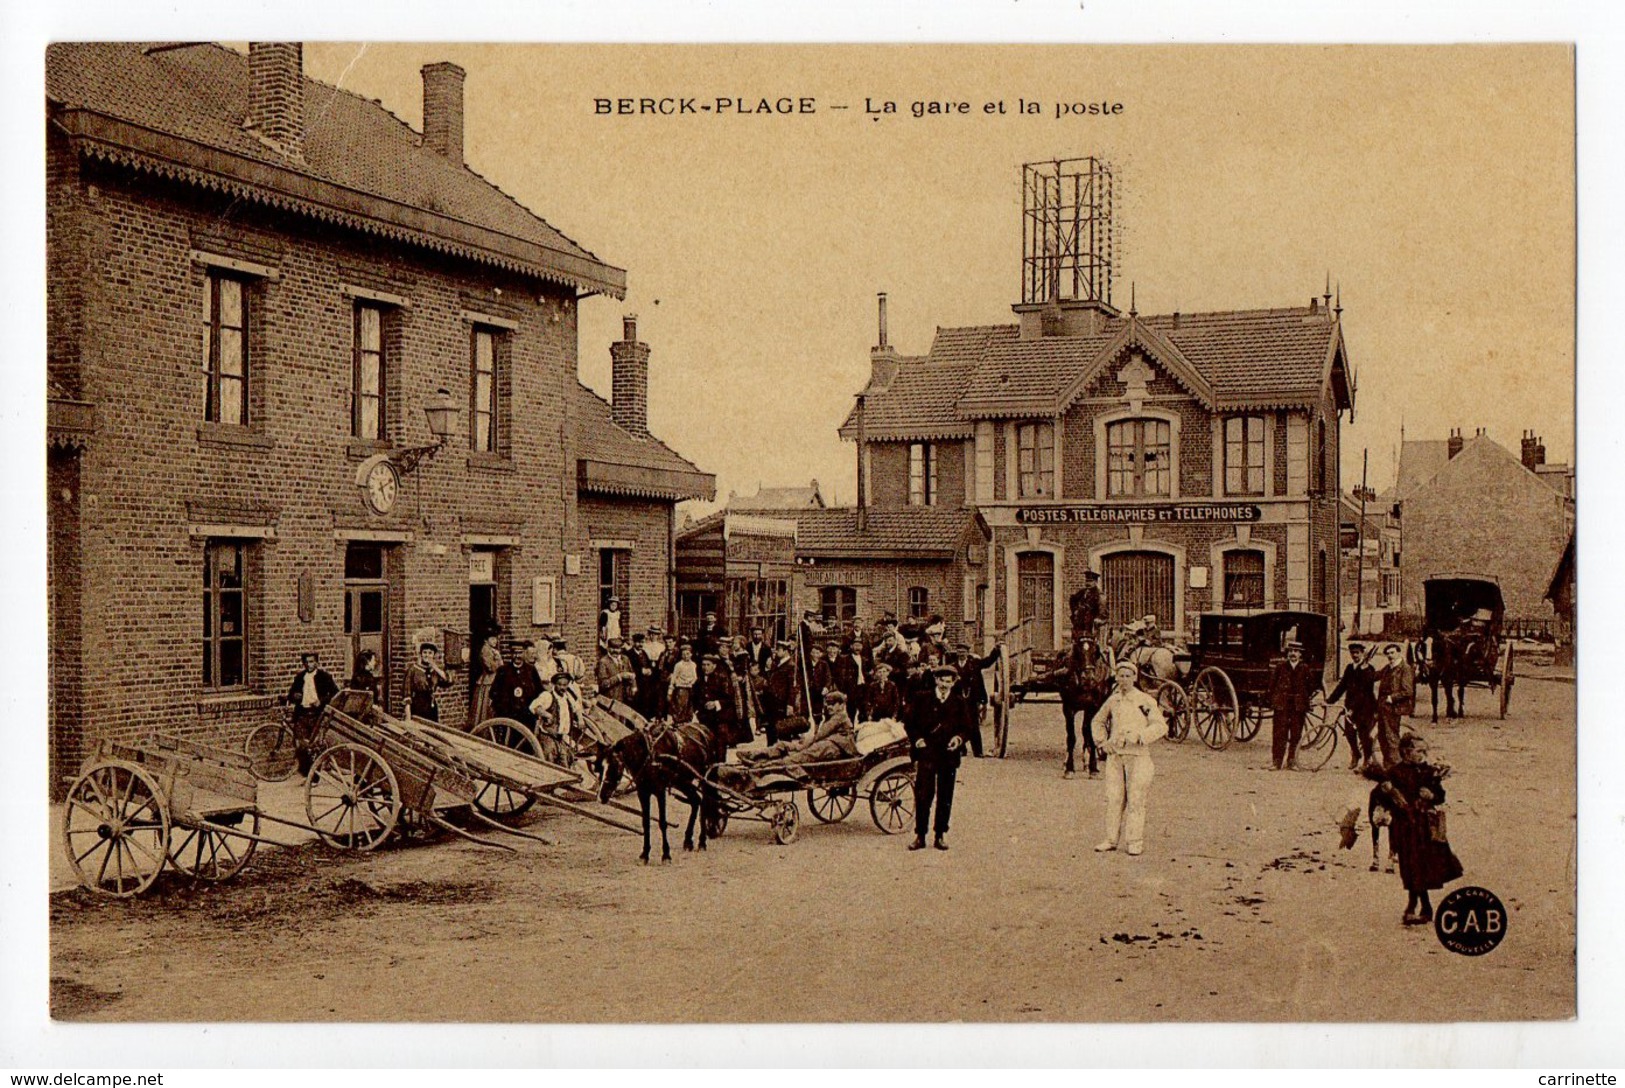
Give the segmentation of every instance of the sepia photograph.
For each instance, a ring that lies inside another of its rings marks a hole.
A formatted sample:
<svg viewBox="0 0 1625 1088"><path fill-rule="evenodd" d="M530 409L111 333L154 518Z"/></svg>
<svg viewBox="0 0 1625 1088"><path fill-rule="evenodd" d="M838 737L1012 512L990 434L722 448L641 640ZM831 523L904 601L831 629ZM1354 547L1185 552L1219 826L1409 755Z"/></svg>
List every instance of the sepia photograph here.
<svg viewBox="0 0 1625 1088"><path fill-rule="evenodd" d="M1568 1022L1580 1015L1576 357L1576 50L1570 42L1399 45L749 44L55 40L44 46L45 750L49 989L35 999L55 1024L1005 1025Z"/></svg>

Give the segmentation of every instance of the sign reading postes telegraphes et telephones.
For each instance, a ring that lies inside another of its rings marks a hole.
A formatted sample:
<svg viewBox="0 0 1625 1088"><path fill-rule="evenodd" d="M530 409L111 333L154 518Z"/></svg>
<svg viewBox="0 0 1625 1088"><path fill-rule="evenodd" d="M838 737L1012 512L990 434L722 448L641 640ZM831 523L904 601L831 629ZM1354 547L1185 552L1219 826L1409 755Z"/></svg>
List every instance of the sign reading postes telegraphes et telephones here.
<svg viewBox="0 0 1625 1088"><path fill-rule="evenodd" d="M1235 523L1259 522L1262 517L1261 507L1253 504L1208 503L1202 504L1087 505L1019 507L1015 513L1017 523L1029 525L1058 524Z"/></svg>

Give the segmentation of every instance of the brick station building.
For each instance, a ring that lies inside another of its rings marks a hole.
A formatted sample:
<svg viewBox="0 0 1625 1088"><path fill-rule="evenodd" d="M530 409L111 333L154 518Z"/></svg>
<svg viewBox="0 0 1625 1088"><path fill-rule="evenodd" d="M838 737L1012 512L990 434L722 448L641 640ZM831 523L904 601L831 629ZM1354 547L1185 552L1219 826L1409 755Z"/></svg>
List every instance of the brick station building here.
<svg viewBox="0 0 1625 1088"><path fill-rule="evenodd" d="M304 77L298 43L253 43L247 56L212 44L55 44L47 53L48 475L51 771L59 782L100 738L165 731L232 742L285 692L301 652L314 650L341 680L365 646L384 654L389 707L401 707L404 669L422 636L442 642L454 671L479 619L494 615L512 638L563 631L587 654L602 597L620 588L634 623L669 617L674 503L713 495L714 481L647 433L647 352L630 320L615 355L613 402L601 400L577 381L577 301L591 295L624 296L625 276L468 169L463 159L463 70L446 63L424 67L424 132L414 131L376 103ZM442 718L462 721L468 676L455 671ZM430 419L454 421L439 442Z"/></svg>
<svg viewBox="0 0 1625 1088"><path fill-rule="evenodd" d="M893 517L938 510L975 511L992 536L983 562L944 586L944 616L964 616L969 632L991 636L1030 616L1035 649L1056 649L1068 637L1068 599L1090 569L1100 573L1107 617L1112 625L1153 614L1165 631L1188 633L1202 611L1295 608L1336 616L1339 597L1339 424L1354 399L1338 309L1318 298L1305 307L1190 314L1129 315L1093 298L1016 304L1014 324L938 329L927 354L905 357L887 342L882 295L880 344L871 352L871 377L839 433L859 446L859 492L875 515Z"/></svg>

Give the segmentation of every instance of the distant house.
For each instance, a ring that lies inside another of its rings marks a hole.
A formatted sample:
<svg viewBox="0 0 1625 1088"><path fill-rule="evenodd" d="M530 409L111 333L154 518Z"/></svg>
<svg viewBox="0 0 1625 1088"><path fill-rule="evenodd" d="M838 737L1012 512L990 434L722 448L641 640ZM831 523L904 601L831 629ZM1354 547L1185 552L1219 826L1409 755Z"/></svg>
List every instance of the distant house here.
<svg viewBox="0 0 1625 1088"><path fill-rule="evenodd" d="M1399 520L1392 515L1392 504L1372 496L1364 504L1362 529L1362 504L1356 496L1345 494L1342 498L1340 523L1341 583L1342 592L1341 617L1344 629L1352 635L1381 632L1388 613L1398 612L1401 593L1399 561L1401 536Z"/></svg>
<svg viewBox="0 0 1625 1088"><path fill-rule="evenodd" d="M786 511L796 511L825 508L827 504L821 493L818 481L814 478L808 487L759 487L756 494L745 497L731 491L727 506L730 512L741 514L774 514Z"/></svg>
<svg viewBox="0 0 1625 1088"><path fill-rule="evenodd" d="M1547 588L1546 597L1552 604L1557 622L1555 633L1557 644L1556 664L1574 664L1574 647L1576 596L1575 542L1572 531Z"/></svg>
<svg viewBox="0 0 1625 1088"><path fill-rule="evenodd" d="M1393 498L1400 512L1402 537L1400 610L1408 617L1419 617L1424 610L1422 584L1432 574L1460 571L1491 575L1499 580L1509 618L1534 619L1552 616L1546 597L1553 571L1574 527L1575 507L1568 483L1572 470L1540 472L1545 460L1539 441L1526 432L1522 457L1515 455L1480 430L1469 440L1456 431L1445 441L1404 441Z"/></svg>

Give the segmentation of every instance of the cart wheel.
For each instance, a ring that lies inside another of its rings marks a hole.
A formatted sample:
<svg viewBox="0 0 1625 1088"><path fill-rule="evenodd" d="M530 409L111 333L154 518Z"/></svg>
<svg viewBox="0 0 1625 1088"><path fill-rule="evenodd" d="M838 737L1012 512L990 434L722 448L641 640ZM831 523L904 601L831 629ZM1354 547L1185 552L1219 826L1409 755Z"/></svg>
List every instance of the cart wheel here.
<svg viewBox="0 0 1625 1088"><path fill-rule="evenodd" d="M1500 719L1505 719L1507 712L1511 690L1514 683L1514 645L1509 641L1505 652L1499 688L1499 702L1498 711Z"/></svg>
<svg viewBox="0 0 1625 1088"><path fill-rule="evenodd" d="M1182 743L1188 735L1188 721L1183 712L1185 700L1185 692L1175 681L1169 680L1162 683L1155 693L1156 700L1167 724L1167 738L1176 743Z"/></svg>
<svg viewBox="0 0 1625 1088"><path fill-rule="evenodd" d="M1006 758L1008 748L1010 707L1000 704L995 704L992 709L993 729L993 741L991 754L1000 759Z"/></svg>
<svg viewBox="0 0 1625 1088"><path fill-rule="evenodd" d="M535 733L517 720L499 717L484 720L470 729L470 734L536 758L544 758L540 742ZM478 782L479 788L472 802L480 812L492 818L515 817L522 814L534 805L535 798L492 782Z"/></svg>
<svg viewBox="0 0 1625 1088"><path fill-rule="evenodd" d="M856 799L851 787L837 787L832 790L814 787L806 790L806 798L809 811L819 821L825 824L843 822L854 809Z"/></svg>
<svg viewBox="0 0 1625 1088"><path fill-rule="evenodd" d="M1261 703L1253 703L1243 710L1238 719L1235 740L1242 742L1251 741L1260 732L1266 711Z"/></svg>
<svg viewBox="0 0 1625 1088"><path fill-rule="evenodd" d="M170 821L155 780L141 767L120 761L97 764L80 776L69 791L63 815L62 832L67 856L80 883L92 890L117 897L131 897L149 889L166 863Z"/></svg>
<svg viewBox="0 0 1625 1088"><path fill-rule="evenodd" d="M728 811L719 808L714 814L707 814L702 817L705 833L708 839L720 838L726 830L729 820Z"/></svg>
<svg viewBox="0 0 1625 1088"><path fill-rule="evenodd" d="M898 767L877 779L870 795L870 805L872 820L880 831L889 835L901 833L912 826L914 815L913 776L910 768Z"/></svg>
<svg viewBox="0 0 1625 1088"><path fill-rule="evenodd" d="M1008 651L1000 653L995 669L995 683L1000 697L992 700L993 734L992 754L1001 760L1007 756L1011 708L1022 699L1025 690L1013 690Z"/></svg>
<svg viewBox="0 0 1625 1088"><path fill-rule="evenodd" d="M1185 705L1189 726L1211 749L1221 750L1228 746L1234 735L1239 716L1239 706L1233 684L1223 670L1209 666L1201 671L1191 686Z"/></svg>
<svg viewBox="0 0 1625 1088"><path fill-rule="evenodd" d="M797 839L799 824L799 808L793 800L780 805L773 819L773 829L775 841L781 845L790 845Z"/></svg>
<svg viewBox="0 0 1625 1088"><path fill-rule="evenodd" d="M198 880L209 882L223 882L237 875L250 861L258 844L254 839L240 837L212 827L184 827L177 825L171 828L168 855L172 866ZM253 835L260 834L260 817L257 811L250 810L237 816L240 824L247 823L246 832Z"/></svg>
<svg viewBox="0 0 1625 1088"><path fill-rule="evenodd" d="M384 759L373 750L356 744L342 743L324 750L314 761L306 786L306 811L309 824L327 844L339 848L365 851L374 849L390 835L400 817L402 805L397 777Z"/></svg>
<svg viewBox="0 0 1625 1088"><path fill-rule="evenodd" d="M274 721L262 724L251 730L245 739L243 749L250 761L250 770L259 780L277 782L290 778L297 770L297 746L293 731L282 722Z"/></svg>

